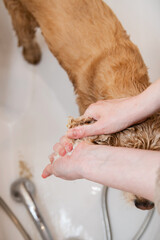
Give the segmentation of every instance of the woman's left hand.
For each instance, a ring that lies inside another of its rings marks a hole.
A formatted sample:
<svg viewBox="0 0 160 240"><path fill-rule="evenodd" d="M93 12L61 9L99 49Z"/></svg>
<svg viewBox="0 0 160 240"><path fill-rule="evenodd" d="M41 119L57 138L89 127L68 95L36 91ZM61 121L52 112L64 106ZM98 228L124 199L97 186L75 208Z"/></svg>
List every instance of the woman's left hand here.
<svg viewBox="0 0 160 240"><path fill-rule="evenodd" d="M73 145L71 144L71 140L66 137L62 137L59 143L58 143L53 146L54 152L50 157L50 161L51 163L47 165L42 174L42 178L46 178L53 174L54 175L63 179L70 180L74 180L83 178L92 179L92 173L96 171L99 172L98 169L108 158L109 152L106 147L107 146L101 146L95 145L85 142L84 141L79 143L75 148L69 156L66 152L70 152L73 148ZM55 160L55 156L59 153L59 157Z"/></svg>

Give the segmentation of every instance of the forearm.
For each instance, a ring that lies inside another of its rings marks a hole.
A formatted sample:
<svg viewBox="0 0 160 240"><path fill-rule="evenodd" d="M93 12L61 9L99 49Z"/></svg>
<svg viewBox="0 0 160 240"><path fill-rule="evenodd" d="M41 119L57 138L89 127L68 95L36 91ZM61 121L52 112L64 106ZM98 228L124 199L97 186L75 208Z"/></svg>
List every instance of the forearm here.
<svg viewBox="0 0 160 240"><path fill-rule="evenodd" d="M104 156L106 155L106 158L99 159L88 167L83 172L84 178L100 183L107 186L125 191L134 193L134 194L142 196L147 199L154 201L155 182L156 178L156 173L160 165L160 153L155 151L141 150L136 149L120 148L113 147L99 146L99 150L101 151L101 155Z"/></svg>
<svg viewBox="0 0 160 240"><path fill-rule="evenodd" d="M144 117L148 117L156 112L160 110L160 79L159 79L153 83L144 91L137 97L138 102L141 113Z"/></svg>
<svg viewBox="0 0 160 240"><path fill-rule="evenodd" d="M126 110L126 113L124 111L124 113L120 115L119 120L120 124L122 122L123 129L125 128L124 126L128 127L129 126L142 122L149 117L160 110L160 79L150 85L148 88L138 95L125 100L123 105L121 106L123 107L122 111ZM126 125L124 124L126 121Z"/></svg>

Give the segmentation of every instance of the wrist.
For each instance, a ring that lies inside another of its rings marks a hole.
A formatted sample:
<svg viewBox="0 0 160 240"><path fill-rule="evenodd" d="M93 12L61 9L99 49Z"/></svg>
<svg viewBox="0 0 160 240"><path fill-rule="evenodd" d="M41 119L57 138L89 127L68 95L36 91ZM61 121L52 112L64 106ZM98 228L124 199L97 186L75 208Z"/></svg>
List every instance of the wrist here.
<svg viewBox="0 0 160 240"><path fill-rule="evenodd" d="M87 151L89 151L89 157L82 162L81 168L80 172L81 171L82 178L97 182L104 184L100 181L103 181L103 176L102 172L105 171L105 175L109 176L110 168L109 170L108 164L111 160L114 147L109 146L97 145L89 145Z"/></svg>
<svg viewBox="0 0 160 240"><path fill-rule="evenodd" d="M159 79L153 83L144 91L139 95L139 99L140 103L143 107L143 112L146 117L148 117L155 113L156 112L160 110L160 79Z"/></svg>
<svg viewBox="0 0 160 240"><path fill-rule="evenodd" d="M139 123L143 121L147 118L147 110L146 112L144 101L145 103L145 97L140 94L132 97L128 100L126 100L127 108L126 114L127 114L126 118L127 122L127 127L132 125L135 124ZM125 105L124 106L125 108Z"/></svg>

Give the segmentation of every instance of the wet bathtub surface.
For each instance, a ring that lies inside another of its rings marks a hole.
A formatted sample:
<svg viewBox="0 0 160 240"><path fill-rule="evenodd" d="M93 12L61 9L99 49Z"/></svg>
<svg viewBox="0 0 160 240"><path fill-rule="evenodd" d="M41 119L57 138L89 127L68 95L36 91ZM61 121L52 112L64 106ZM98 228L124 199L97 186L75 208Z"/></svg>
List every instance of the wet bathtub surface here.
<svg viewBox="0 0 160 240"><path fill-rule="evenodd" d="M23 205L14 202L10 196L10 184L21 175L29 174L36 187L36 201L49 227L54 239L59 240L105 240L105 234L101 206L101 198L102 186L98 184L84 180L70 181L64 181L53 176L45 180L41 178L41 174L44 167L48 161L48 156L52 150L52 147L65 132L68 116L78 116L78 110L76 104L72 86L65 72L61 69L56 60L51 54L39 33L38 34L39 42L42 48L43 56L41 63L37 66L32 66L26 63L20 53L21 50L16 47L17 40L11 26L10 19L2 3L0 1L0 27L1 31L0 38L0 194L11 208L33 238L38 240L40 237ZM108 202L113 232L113 238L116 240L131 240L136 231L141 224L146 214L125 203L120 191L110 189ZM154 54L160 52L160 46L157 41L158 32L157 28L152 19L150 29L154 24L155 30L154 40L159 50L153 48L152 38L148 44L142 39L143 35L136 35L135 25L131 23L131 18L127 17L131 27L130 33L135 31L133 37L142 50L143 55L147 62L150 66L154 65L150 71L151 78L154 80L160 76L160 71L157 63L160 59L160 53L155 60ZM0 240L23 239L12 223L0 208ZM160 232L160 218L156 212L147 231L142 239L145 240L158 240ZM122 9L124 5L131 7L127 2L123 0L121 5L115 1L108 1L123 22L124 18ZM153 10L156 19L157 9L160 5L157 0L154 7L150 0L141 2L146 3L146 11ZM139 1L133 1L132 7ZM149 44L151 49L147 49Z"/></svg>

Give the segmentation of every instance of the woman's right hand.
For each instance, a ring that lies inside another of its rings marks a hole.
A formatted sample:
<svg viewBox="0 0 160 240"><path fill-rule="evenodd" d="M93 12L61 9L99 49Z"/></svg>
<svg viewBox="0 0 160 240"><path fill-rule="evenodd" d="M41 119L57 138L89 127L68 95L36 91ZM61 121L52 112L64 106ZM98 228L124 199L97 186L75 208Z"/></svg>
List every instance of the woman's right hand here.
<svg viewBox="0 0 160 240"><path fill-rule="evenodd" d="M67 135L68 138L72 138L74 139L81 138L94 135L106 134L110 134L121 131L122 130L130 126L138 121L141 117L140 115L142 111L141 110L141 106L138 101L138 97L136 96L134 97L118 99L108 100L99 101L95 103L90 105L84 114L84 117L89 117L94 119L97 120L95 123L88 125L79 126L68 130Z"/></svg>
<svg viewBox="0 0 160 240"><path fill-rule="evenodd" d="M109 100L102 100L90 105L84 114L84 117L89 117L98 120L94 123L89 125L85 125L74 128L68 130L67 137L75 139L95 135L106 134L110 134L121 131L134 124L139 123L143 121L148 117L155 113L156 111L160 110L160 100L159 96L160 88L160 78L152 84L143 92L136 96L125 98Z"/></svg>

